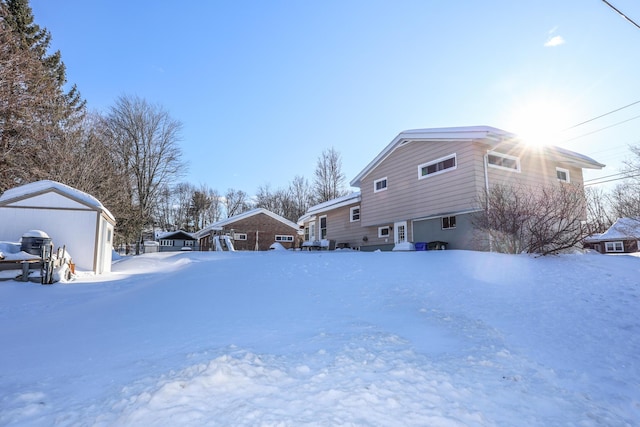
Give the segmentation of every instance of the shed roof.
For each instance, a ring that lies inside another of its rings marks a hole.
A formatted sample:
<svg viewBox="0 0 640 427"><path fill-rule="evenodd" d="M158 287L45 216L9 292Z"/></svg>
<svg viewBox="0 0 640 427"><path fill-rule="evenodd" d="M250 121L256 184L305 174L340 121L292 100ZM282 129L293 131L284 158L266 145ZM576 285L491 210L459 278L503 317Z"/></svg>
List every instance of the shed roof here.
<svg viewBox="0 0 640 427"><path fill-rule="evenodd" d="M0 197L0 205L7 205L16 201L25 199L52 191L65 196L78 202L101 212L115 223L115 218L105 206L97 199L89 194L62 183L51 180L41 180L6 190Z"/></svg>

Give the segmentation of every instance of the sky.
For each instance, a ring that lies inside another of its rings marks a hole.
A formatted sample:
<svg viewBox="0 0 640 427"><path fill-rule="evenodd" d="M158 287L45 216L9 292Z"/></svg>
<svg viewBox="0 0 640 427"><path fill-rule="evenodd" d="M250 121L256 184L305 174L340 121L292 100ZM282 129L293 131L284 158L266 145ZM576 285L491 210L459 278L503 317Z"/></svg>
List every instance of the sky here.
<svg viewBox="0 0 640 427"><path fill-rule="evenodd" d="M591 252L542 257L452 250L420 252L296 251L275 250L264 252L167 252L117 258L110 274L96 275L79 270L76 279L47 286L10 280L0 283L0 425L5 427L94 426L394 426L483 427L506 426L640 426L640 325L638 318L640 259L635 254L603 255Z"/></svg>
<svg viewBox="0 0 640 427"><path fill-rule="evenodd" d="M164 109L184 125L180 143L187 166L183 181L210 187L222 193L231 188L254 194L259 187L284 188L298 175L311 181L317 160L324 150L333 148L340 153L347 184L400 132L408 129L486 125L513 132L533 142L545 141L585 154L608 166L600 171L585 171L585 180L616 175L630 154L629 146L640 144L640 102L598 119L590 120L640 101L640 30L600 0L541 0L536 2L403 0L393 1L189 1L178 4L174 1L68 0L61 2L31 0L36 23L52 32L52 49L61 51L69 84L76 84L92 111L107 113L119 96L137 96ZM614 0L609 3L640 24L640 3L634 0Z"/></svg>

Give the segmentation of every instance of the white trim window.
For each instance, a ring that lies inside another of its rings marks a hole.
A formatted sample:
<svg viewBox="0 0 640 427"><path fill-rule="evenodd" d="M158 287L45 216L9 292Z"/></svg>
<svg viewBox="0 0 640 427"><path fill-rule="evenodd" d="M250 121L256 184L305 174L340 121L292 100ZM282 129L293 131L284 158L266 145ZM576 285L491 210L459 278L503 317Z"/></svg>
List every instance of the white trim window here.
<svg viewBox="0 0 640 427"><path fill-rule="evenodd" d="M608 252L624 252L624 246L622 241L615 241L613 242L605 242L605 251Z"/></svg>
<svg viewBox="0 0 640 427"><path fill-rule="evenodd" d="M496 168L513 172L521 172L520 160L518 157L496 152L490 151L487 155L487 162L489 167Z"/></svg>
<svg viewBox="0 0 640 427"><path fill-rule="evenodd" d="M234 240L245 241L247 240L247 234L245 233L235 233L234 232L233 237Z"/></svg>
<svg viewBox="0 0 640 427"><path fill-rule="evenodd" d="M160 246L173 246L173 240L160 239Z"/></svg>
<svg viewBox="0 0 640 427"><path fill-rule="evenodd" d="M184 242L184 246L189 247L194 247L195 245L195 241L191 240L185 240Z"/></svg>
<svg viewBox="0 0 640 427"><path fill-rule="evenodd" d="M557 179L562 182L570 183L570 171L567 169L556 167L556 171Z"/></svg>
<svg viewBox="0 0 640 427"><path fill-rule="evenodd" d="M293 242L294 240L294 236L292 235L275 235L275 241L278 242Z"/></svg>
<svg viewBox="0 0 640 427"><path fill-rule="evenodd" d="M319 219L320 223L320 239L326 239L327 233L327 215L323 215L322 217L321 215Z"/></svg>
<svg viewBox="0 0 640 427"><path fill-rule="evenodd" d="M378 227L378 238L388 238L390 235L390 227L388 226L384 226L382 227Z"/></svg>
<svg viewBox="0 0 640 427"><path fill-rule="evenodd" d="M355 222L360 221L360 206L355 206L350 208L350 222Z"/></svg>
<svg viewBox="0 0 640 427"><path fill-rule="evenodd" d="M422 179L457 169L457 156L455 152L453 154L422 164L418 166L418 179Z"/></svg>
<svg viewBox="0 0 640 427"><path fill-rule="evenodd" d="M441 221L443 230L451 229L455 229L456 227L456 217L454 216L448 216L446 217L442 217Z"/></svg>
<svg viewBox="0 0 640 427"><path fill-rule="evenodd" d="M388 186L387 177L385 177L374 181L374 193L380 192L386 190L387 190L387 184Z"/></svg>

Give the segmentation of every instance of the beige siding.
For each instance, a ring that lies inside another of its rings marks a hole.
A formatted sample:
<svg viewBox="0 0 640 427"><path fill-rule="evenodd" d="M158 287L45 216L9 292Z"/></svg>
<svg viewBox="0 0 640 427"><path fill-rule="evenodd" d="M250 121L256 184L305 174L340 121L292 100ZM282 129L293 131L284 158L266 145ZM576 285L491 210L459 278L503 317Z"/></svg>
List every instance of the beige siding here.
<svg viewBox="0 0 640 427"><path fill-rule="evenodd" d="M326 239L334 240L337 245L343 244L353 248L357 248L362 244L363 232L364 231L361 225L361 221L350 222L350 209L356 206L360 206L360 203L354 203L347 206L340 207L332 210L318 213L310 221L306 221L304 225L306 228L310 222L315 222L315 232L316 240L320 240L320 217L327 216L327 234Z"/></svg>
<svg viewBox="0 0 640 427"><path fill-rule="evenodd" d="M474 204L477 192L478 166L482 168L482 162L478 162L478 156L474 151L473 144L466 142L412 142L395 150L362 180L361 192L362 218L363 226L385 224L390 222L406 220L425 216L470 209ZM455 153L457 157L457 169L418 180L418 166ZM386 177L388 181L387 190L374 193L374 181Z"/></svg>
<svg viewBox="0 0 640 427"><path fill-rule="evenodd" d="M538 149L527 147L512 148L512 147L503 146L492 149L491 151L502 153L520 158L521 169L520 173L503 170L493 167L488 167L489 181L490 185L495 184L514 184L531 186L532 188L558 183L556 168L567 169L570 173L570 183L576 185L583 185L583 180L582 169L551 159L547 156L543 156ZM484 146L483 153L487 151L488 147Z"/></svg>

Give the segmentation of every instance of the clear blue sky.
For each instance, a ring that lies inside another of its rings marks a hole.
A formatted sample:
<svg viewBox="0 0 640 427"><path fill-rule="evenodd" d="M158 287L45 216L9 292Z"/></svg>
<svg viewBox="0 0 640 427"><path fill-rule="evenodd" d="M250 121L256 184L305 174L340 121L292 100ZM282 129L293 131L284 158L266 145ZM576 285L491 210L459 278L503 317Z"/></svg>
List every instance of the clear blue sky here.
<svg viewBox="0 0 640 427"><path fill-rule="evenodd" d="M316 1L217 1L31 0L36 23L52 32L52 47L61 51L70 83L77 84L90 109L106 112L119 95L136 95L161 106L184 125L181 144L189 169L184 180L196 185L205 184L223 193L230 187L254 194L259 186L284 187L298 174L312 179L316 160L323 150L333 146L341 155L348 183L400 132L407 129L453 126L489 125L526 136L563 129L640 100L640 31L600 0L478 1L474 0ZM640 103L551 138L559 145L587 155L608 165L602 172L586 172L586 179L617 173L631 146L640 142ZM636 0L609 0L612 4L640 24L640 3Z"/></svg>

